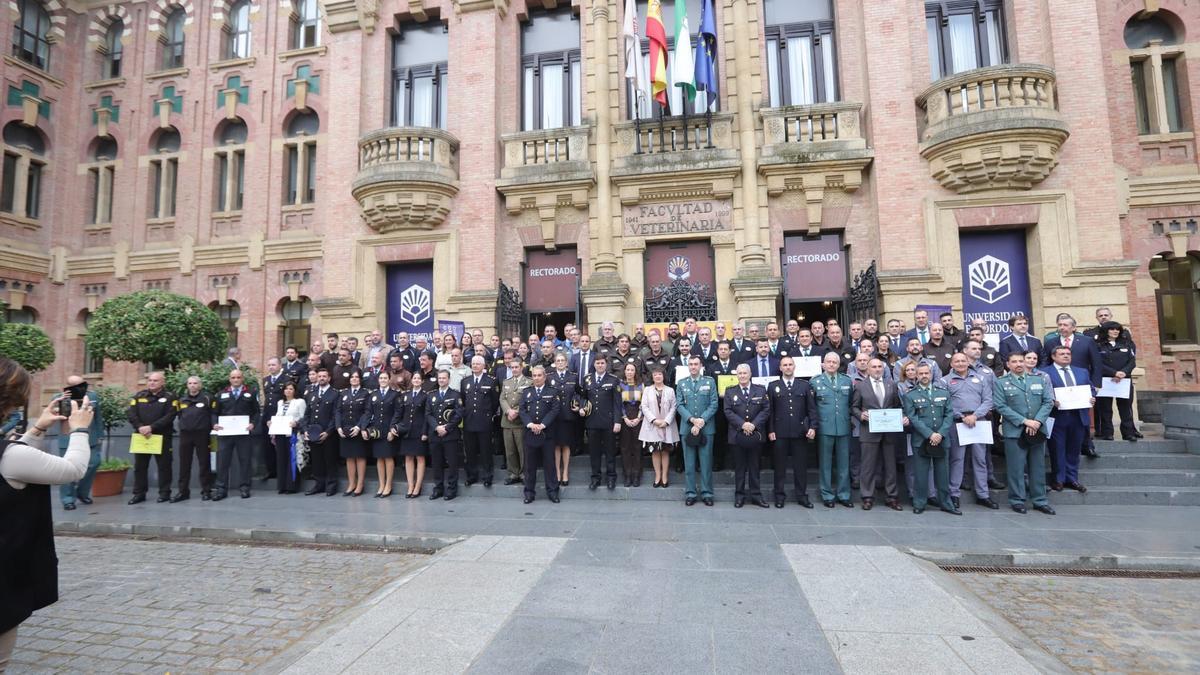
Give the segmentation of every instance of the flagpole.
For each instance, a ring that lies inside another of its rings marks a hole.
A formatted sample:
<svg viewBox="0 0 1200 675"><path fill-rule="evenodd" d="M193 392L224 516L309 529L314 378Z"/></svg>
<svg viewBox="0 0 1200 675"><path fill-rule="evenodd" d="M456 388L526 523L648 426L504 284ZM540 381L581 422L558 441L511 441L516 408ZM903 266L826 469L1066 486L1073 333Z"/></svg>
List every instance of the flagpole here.
<svg viewBox="0 0 1200 675"><path fill-rule="evenodd" d="M689 149L689 142L690 130L688 126L687 105L686 92L681 90L682 126L684 134L684 148L685 150Z"/></svg>
<svg viewBox="0 0 1200 675"><path fill-rule="evenodd" d="M659 137L659 152L665 151L665 134L663 116L665 106L660 101L658 109Z"/></svg>
<svg viewBox="0 0 1200 675"><path fill-rule="evenodd" d="M706 111L705 115L707 135L707 148L711 149L715 147L712 142L712 101L709 99L710 93L706 91Z"/></svg>

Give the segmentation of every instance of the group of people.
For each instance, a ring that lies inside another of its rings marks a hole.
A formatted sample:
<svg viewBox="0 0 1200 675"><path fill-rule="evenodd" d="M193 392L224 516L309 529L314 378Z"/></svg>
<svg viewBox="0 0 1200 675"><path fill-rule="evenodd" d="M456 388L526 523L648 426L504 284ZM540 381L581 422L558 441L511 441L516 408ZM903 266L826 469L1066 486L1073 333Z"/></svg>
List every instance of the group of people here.
<svg viewBox="0 0 1200 675"><path fill-rule="evenodd" d="M640 486L648 452L656 488L670 486L672 465L683 467L685 504L714 504L713 471L733 464L736 505L785 506L788 469L796 502L809 509L808 454L817 450L820 500L826 507L853 506L851 490L860 490L862 509L873 509L877 497L898 511L904 484L917 514L929 505L960 514L961 490L971 488L979 505L998 509L993 493L1007 489L1009 506L1023 513L1027 504L1052 514L1046 490L1087 490L1078 480L1079 456L1094 453L1093 437L1112 439L1112 398L1095 399L1095 431L1090 408L1059 409L1055 390L1084 384L1098 392L1102 378L1129 379L1137 360L1130 332L1101 307L1096 328L1080 333L1070 315L1059 315L1057 331L1041 339L1029 334L1029 318L1016 315L998 349L987 344L985 323L959 329L948 311L933 322L924 310L915 311L911 329L899 320L850 322L846 336L835 319L802 327L798 322L702 327L693 319L669 326L665 335L636 326L632 337L604 323L599 340L568 324L561 340L554 325L526 339L485 338L480 330L433 336L433 342L399 333L391 346L375 330L362 341L330 334L301 359L296 348L266 362L267 374L256 389L243 381L239 350L229 350L229 386L211 397L194 377L179 398L165 390L162 373L152 373L130 404L129 420L136 433L164 436L164 453L137 456L132 504L145 501L149 457L158 460L159 502L188 500L192 457L198 459L202 500L227 498L232 465L237 464L240 495L249 498L255 452L281 493L297 492L305 465L314 481L305 494L338 494L341 461L346 460L346 496L363 495L368 459L374 458L379 480L377 499L392 496L397 460L402 460L407 498L422 496L427 471L432 476L430 499L456 499L461 473L466 485L492 486L495 455L500 454L505 485L523 483L526 502L535 499L537 471L543 469L546 496L555 503L569 479L570 456L586 449L591 465L589 489L615 489L619 471L625 487ZM1131 442L1139 438L1128 398L1117 398L1122 436ZM171 434L177 418L179 435L179 489L171 495ZM1008 480L997 481L989 445L1004 449ZM222 433L221 421L240 416L252 422L239 434ZM760 484L760 459L773 467L774 485L765 491ZM209 471L209 442L218 433L217 472ZM994 440L969 431L982 422L992 425Z"/></svg>

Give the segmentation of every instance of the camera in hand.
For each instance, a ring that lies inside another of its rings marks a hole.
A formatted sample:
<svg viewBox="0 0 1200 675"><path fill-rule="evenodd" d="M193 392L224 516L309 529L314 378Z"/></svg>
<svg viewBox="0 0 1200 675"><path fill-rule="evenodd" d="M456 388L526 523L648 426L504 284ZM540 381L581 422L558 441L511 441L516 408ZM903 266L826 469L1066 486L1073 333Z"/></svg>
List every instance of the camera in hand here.
<svg viewBox="0 0 1200 675"><path fill-rule="evenodd" d="M64 397L58 401L58 414L65 417L69 417L73 414L72 405L72 398Z"/></svg>

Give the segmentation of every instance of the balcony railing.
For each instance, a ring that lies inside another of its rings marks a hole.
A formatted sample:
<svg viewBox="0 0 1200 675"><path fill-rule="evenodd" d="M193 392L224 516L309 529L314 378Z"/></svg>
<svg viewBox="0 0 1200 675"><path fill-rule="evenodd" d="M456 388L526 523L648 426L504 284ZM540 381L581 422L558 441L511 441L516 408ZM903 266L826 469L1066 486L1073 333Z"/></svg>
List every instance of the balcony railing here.
<svg viewBox="0 0 1200 675"><path fill-rule="evenodd" d="M381 232L412 228L427 229L440 224L448 214L451 200L458 190L457 139L444 130L412 127L391 127L370 132L359 138L359 172L352 186L352 193L360 204L364 218L370 226Z"/></svg>
<svg viewBox="0 0 1200 675"><path fill-rule="evenodd" d="M506 134L501 138L504 149L504 168L511 168L548 165L563 162L588 162L588 127L580 126Z"/></svg>
<svg viewBox="0 0 1200 675"><path fill-rule="evenodd" d="M771 108L762 110L765 139L768 145L779 143L818 143L831 141L862 140L859 118L861 104L851 103L829 103L811 105Z"/></svg>
<svg viewBox="0 0 1200 675"><path fill-rule="evenodd" d="M620 155L654 155L702 150L732 150L732 113L715 113L709 116L674 116L633 121L618 122L616 126Z"/></svg>
<svg viewBox="0 0 1200 675"><path fill-rule="evenodd" d="M586 202L587 189L594 183L594 176L588 153L590 126L578 126L514 133L500 136L504 155L504 162L497 188L506 198L510 207L516 209L533 197L544 200L555 199L564 194L572 194L573 203Z"/></svg>
<svg viewBox="0 0 1200 675"><path fill-rule="evenodd" d="M964 122L980 113L1018 109L1037 114L1036 108L1055 112L1055 76L1052 69L1039 65L1020 64L995 66L967 71L935 82L920 95L918 102L925 110L925 132L926 140L956 122Z"/></svg>
<svg viewBox="0 0 1200 675"><path fill-rule="evenodd" d="M370 132L359 140L360 158L360 171L378 166L409 162L431 162L452 170L457 174L457 140L448 133L439 129L407 127L393 127Z"/></svg>

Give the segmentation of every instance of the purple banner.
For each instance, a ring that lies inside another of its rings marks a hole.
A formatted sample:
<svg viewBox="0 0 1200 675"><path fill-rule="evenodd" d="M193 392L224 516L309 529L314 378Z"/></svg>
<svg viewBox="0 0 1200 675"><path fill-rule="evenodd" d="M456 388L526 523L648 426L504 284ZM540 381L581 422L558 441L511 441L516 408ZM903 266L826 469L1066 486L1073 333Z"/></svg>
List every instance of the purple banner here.
<svg viewBox="0 0 1200 675"><path fill-rule="evenodd" d="M454 335L456 344L461 344L465 328L465 323L459 321L437 320L437 331L443 335L450 333Z"/></svg>
<svg viewBox="0 0 1200 675"><path fill-rule="evenodd" d="M1026 233L1020 230L998 232L964 233L960 235L960 251L962 268L964 325L969 327L974 319L981 318L988 323L988 335L995 335L1002 339L1011 332L1007 322L1010 317L1016 314L1032 315L1026 246Z"/></svg>
<svg viewBox="0 0 1200 675"><path fill-rule="evenodd" d="M421 335L431 340L435 324L432 300L433 263L417 263L413 264L389 265L386 272L386 284L387 330L392 344L396 344L396 335L401 332L407 332L411 341Z"/></svg>

